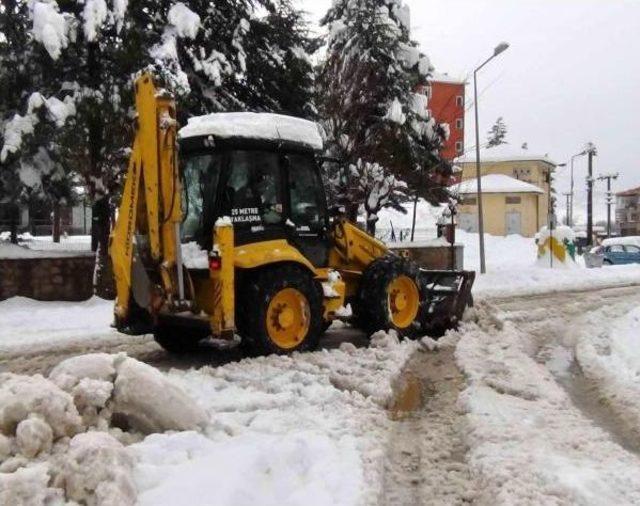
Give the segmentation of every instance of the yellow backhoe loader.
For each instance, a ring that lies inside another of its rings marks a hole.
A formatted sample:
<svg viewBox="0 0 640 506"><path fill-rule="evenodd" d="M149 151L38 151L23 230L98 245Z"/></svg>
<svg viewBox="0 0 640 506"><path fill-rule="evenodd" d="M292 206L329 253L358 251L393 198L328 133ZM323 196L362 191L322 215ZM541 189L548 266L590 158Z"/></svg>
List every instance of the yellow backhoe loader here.
<svg viewBox="0 0 640 506"><path fill-rule="evenodd" d="M115 326L122 332L134 334L152 332L158 343L171 353L190 351L206 336L232 340L237 333L251 353L284 353L315 348L327 327L351 304L351 322L369 333L381 329L394 329L402 335L438 334L456 324L469 300L474 272L423 270L410 259L391 253L385 245L341 217L329 217L317 158L323 145L315 123L286 116L257 113L222 113L193 118L178 132L173 96L157 87L151 74L142 74L135 82L136 109L136 133L116 224L110 239L110 252L116 281Z"/></svg>

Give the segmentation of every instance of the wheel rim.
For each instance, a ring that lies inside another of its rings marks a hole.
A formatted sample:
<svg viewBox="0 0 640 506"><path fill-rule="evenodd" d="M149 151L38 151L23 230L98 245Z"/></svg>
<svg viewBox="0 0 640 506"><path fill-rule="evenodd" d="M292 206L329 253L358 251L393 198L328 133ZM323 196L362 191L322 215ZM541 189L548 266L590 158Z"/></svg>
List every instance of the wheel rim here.
<svg viewBox="0 0 640 506"><path fill-rule="evenodd" d="M307 298L299 290L292 288L286 288L277 292L270 302L267 311L267 320L266 324L269 337L277 346L283 349L290 349L295 347L302 343L308 334L310 323L310 307Z"/></svg>
<svg viewBox="0 0 640 506"><path fill-rule="evenodd" d="M394 325L399 328L405 328L411 325L417 317L419 306L419 293L416 283L410 278L406 276L400 276L389 283L387 290L389 311L391 320Z"/></svg>

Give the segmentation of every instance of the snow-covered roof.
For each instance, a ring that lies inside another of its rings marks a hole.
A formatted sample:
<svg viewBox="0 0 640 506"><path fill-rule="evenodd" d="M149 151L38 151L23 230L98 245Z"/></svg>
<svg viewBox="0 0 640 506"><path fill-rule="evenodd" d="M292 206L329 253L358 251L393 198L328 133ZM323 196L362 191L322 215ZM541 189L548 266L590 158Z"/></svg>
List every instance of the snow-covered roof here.
<svg viewBox="0 0 640 506"><path fill-rule="evenodd" d="M529 161L541 161L557 167L557 164L546 154L541 154L522 149L515 149L512 145L504 144L494 147L481 149L480 154L480 159L481 163L486 162L506 162ZM456 163L475 163L476 159L476 154L474 150L455 160Z"/></svg>
<svg viewBox="0 0 640 506"><path fill-rule="evenodd" d="M436 82L454 84L466 84L466 79L457 76L453 76L446 73L432 72L429 81L432 82Z"/></svg>
<svg viewBox="0 0 640 506"><path fill-rule="evenodd" d="M544 191L535 185L501 174L489 174L481 177L481 185L483 193L544 193ZM473 178L449 187L452 192L460 194L473 194L477 193L477 179Z"/></svg>
<svg viewBox="0 0 640 506"><path fill-rule="evenodd" d="M323 148L323 141L317 123L295 117L269 113L233 112L235 113L216 113L190 118L187 125L179 130L179 137L185 138L208 135L224 138L241 138L291 142L305 145L318 150Z"/></svg>

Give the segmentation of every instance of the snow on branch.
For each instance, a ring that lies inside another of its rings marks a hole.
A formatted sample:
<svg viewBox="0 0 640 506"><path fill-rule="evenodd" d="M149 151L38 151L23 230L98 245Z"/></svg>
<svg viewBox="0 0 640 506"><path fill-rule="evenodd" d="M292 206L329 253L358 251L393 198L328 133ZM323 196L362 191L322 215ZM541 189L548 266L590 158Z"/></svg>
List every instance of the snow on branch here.
<svg viewBox="0 0 640 506"><path fill-rule="evenodd" d="M54 122L57 127L62 127L65 123L68 117L76 113L76 109L73 97L69 96L65 97L64 102L55 97L47 98L36 92L30 95L27 105L27 110L25 115L16 114L5 124L3 133L4 143L0 152L0 162L5 162L9 154L15 153L19 151L22 145L23 136L34 133L34 129L40 120L38 116L37 111L44 106L46 109L48 119Z"/></svg>
<svg viewBox="0 0 640 506"><path fill-rule="evenodd" d="M43 44L52 59L57 60L61 53L62 49L66 48L68 44L68 36L69 24L64 14L60 13L57 2L54 0L48 3L37 1L32 4L32 14L33 24L32 33L35 40Z"/></svg>
<svg viewBox="0 0 640 506"><path fill-rule="evenodd" d="M178 36L184 38L195 39L200 28L201 24L201 20L200 16L187 7L184 3L178 2L171 7L168 13L168 21L175 29Z"/></svg>
<svg viewBox="0 0 640 506"><path fill-rule="evenodd" d="M86 0L85 6L83 10L82 15L84 21L83 28L85 36L90 43L97 39L100 28L107 19L108 15L108 10L105 0Z"/></svg>

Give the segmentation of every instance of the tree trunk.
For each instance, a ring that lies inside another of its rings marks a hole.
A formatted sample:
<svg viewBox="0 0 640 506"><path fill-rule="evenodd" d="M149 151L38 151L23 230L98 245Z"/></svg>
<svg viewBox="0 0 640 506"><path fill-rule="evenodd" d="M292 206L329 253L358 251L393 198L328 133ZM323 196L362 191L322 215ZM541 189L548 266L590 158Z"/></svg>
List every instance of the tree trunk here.
<svg viewBox="0 0 640 506"><path fill-rule="evenodd" d="M53 213L52 234L54 243L60 243L60 238L61 233L60 226L61 228L60 206L59 202L55 201L53 204Z"/></svg>
<svg viewBox="0 0 640 506"><path fill-rule="evenodd" d="M19 206L15 205L11 205L10 210L11 221L10 224L10 242L14 244L18 244L18 226L20 214L20 210Z"/></svg>
<svg viewBox="0 0 640 506"><path fill-rule="evenodd" d="M367 233L372 236L375 237L376 229L376 225L378 218L372 219L370 214L367 214L367 220L366 225Z"/></svg>
<svg viewBox="0 0 640 506"><path fill-rule="evenodd" d="M94 278L94 290L97 295L106 299L114 298L115 294L111 264L108 254L108 245L110 229L110 211L108 197L102 197L93 204L92 209L92 250L96 252L96 264Z"/></svg>

